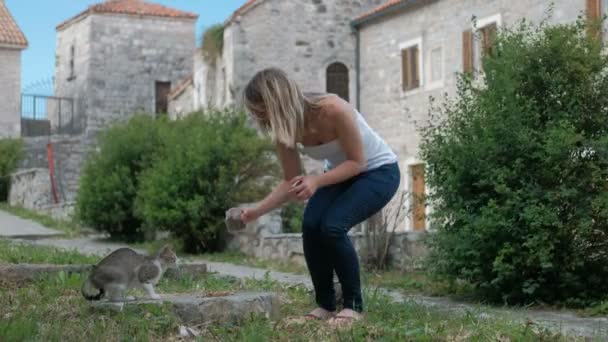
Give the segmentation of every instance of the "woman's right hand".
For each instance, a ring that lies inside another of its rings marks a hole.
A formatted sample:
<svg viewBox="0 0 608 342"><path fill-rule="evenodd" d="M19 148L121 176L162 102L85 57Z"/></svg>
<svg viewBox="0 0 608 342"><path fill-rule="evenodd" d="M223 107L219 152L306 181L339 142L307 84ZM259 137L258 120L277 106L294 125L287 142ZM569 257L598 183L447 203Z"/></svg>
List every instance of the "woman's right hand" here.
<svg viewBox="0 0 608 342"><path fill-rule="evenodd" d="M241 221L247 224L252 221L258 218L260 216L254 208L244 208L241 213L240 217Z"/></svg>

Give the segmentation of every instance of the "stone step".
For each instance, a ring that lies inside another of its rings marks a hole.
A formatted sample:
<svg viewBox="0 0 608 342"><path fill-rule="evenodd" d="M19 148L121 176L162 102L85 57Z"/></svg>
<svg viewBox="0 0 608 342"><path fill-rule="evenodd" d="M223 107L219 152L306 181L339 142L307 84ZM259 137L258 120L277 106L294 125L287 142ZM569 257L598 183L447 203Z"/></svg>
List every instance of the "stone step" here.
<svg viewBox="0 0 608 342"><path fill-rule="evenodd" d="M60 265L38 264L0 264L0 280L11 282L24 282L31 281L41 276L57 274L63 272L68 274L75 273L85 273L90 271L92 265ZM201 277L207 273L207 268L206 264L199 264L189 263L180 265L178 269L168 269L165 274L165 277L174 278L180 278L186 276L191 276L195 278Z"/></svg>
<svg viewBox="0 0 608 342"><path fill-rule="evenodd" d="M208 296L192 294L160 294L161 300L140 300L128 301L121 303L115 303L104 301L96 302L92 302L92 307L98 309L107 309L121 311L126 306L131 305L154 304L163 305L161 304L169 303L175 313L181 320L183 324L190 325L197 325L210 323L221 324L236 324L244 321L254 315L261 315L271 320L276 320L279 318L280 300L277 294L266 292L246 292L220 296Z"/></svg>

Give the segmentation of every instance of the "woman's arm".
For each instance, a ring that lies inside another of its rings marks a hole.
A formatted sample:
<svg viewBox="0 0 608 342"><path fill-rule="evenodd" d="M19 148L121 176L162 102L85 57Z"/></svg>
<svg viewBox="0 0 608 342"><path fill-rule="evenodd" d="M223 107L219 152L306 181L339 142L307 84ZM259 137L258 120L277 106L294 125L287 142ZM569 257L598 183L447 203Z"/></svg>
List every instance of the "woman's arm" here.
<svg viewBox="0 0 608 342"><path fill-rule="evenodd" d="M336 96L332 96L324 105L325 117L329 124L335 127L336 134L338 139L347 159L342 163L331 170L320 175L308 177L296 177L293 182L297 182L301 180L301 184L293 188L290 192L295 193L298 200L305 200L311 197L317 188L342 182L355 176L362 172L365 168L366 162L361 135L356 120L354 110L348 103Z"/></svg>
<svg viewBox="0 0 608 342"><path fill-rule="evenodd" d="M291 180L301 174L301 164L298 152L294 149L289 148L279 143L277 145L277 150L283 171L283 180L261 201L253 208L248 209L244 211L241 217L245 223L255 219L279 207L289 200L291 196L289 192L292 186Z"/></svg>

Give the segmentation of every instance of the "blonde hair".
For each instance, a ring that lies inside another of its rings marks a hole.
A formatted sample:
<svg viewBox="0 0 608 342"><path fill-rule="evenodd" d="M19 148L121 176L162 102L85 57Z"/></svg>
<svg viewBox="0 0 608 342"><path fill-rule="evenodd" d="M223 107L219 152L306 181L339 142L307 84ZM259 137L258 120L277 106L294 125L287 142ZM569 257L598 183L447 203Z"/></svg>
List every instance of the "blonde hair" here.
<svg viewBox="0 0 608 342"><path fill-rule="evenodd" d="M281 143L291 148L295 147L296 143L302 136L306 126L305 114L320 109L318 103L323 95L305 96L294 81L288 77L285 72L277 68L268 68L257 72L247 85L244 92L244 105L255 118L259 126L273 141ZM260 118L257 113L265 113L266 118Z"/></svg>

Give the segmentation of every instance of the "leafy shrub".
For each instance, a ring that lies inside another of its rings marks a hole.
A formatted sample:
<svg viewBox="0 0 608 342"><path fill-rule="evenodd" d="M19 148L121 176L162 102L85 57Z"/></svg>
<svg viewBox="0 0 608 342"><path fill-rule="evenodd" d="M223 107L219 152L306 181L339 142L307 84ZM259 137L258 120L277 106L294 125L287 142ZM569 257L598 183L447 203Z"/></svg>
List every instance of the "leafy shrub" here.
<svg viewBox="0 0 608 342"><path fill-rule="evenodd" d="M524 22L498 34L493 55L484 58L484 82L475 82L465 75L459 80L457 98L438 109L443 119L423 131L421 154L428 164L428 182L434 193L430 198L434 211L431 225L438 230L432 239L430 264L438 273L472 282L487 300L511 303L540 301L581 304L604 297L608 273L608 60L598 42L586 36L585 23L579 21L575 24L552 26L544 24L534 27Z"/></svg>
<svg viewBox="0 0 608 342"><path fill-rule="evenodd" d="M133 207L139 184L139 174L148 167L159 152L162 145L161 128L168 123L158 120L146 115L136 115L125 124L118 124L110 128L100 135L98 152L93 152L88 159L83 169L80 185L77 197L77 215L81 221L93 228L109 233L112 237L124 239L131 241L144 239L141 219L135 216Z"/></svg>
<svg viewBox="0 0 608 342"><path fill-rule="evenodd" d="M201 42L201 51L206 62L214 64L217 58L221 56L223 49L223 44L224 24L216 24L209 27L203 34Z"/></svg>
<svg viewBox="0 0 608 342"><path fill-rule="evenodd" d="M8 200L8 196L10 188L10 175L16 168L22 157L23 151L23 145L21 139L10 139L0 139L0 202L4 202Z"/></svg>
<svg viewBox="0 0 608 342"><path fill-rule="evenodd" d="M220 248L218 237L224 226L224 214L227 209L241 203L257 200L268 190L271 181L275 181L276 167L269 142L258 137L254 129L248 128L243 114L229 111L213 112L195 113L180 121L174 123L166 142L167 150L142 176L140 189L137 194L136 207L137 215L149 227L168 230L183 239L185 250L191 252L212 251Z"/></svg>
<svg viewBox="0 0 608 342"><path fill-rule="evenodd" d="M283 233L298 233L302 231L302 222L305 206L305 204L300 202L289 202L283 206L281 210L282 228Z"/></svg>

